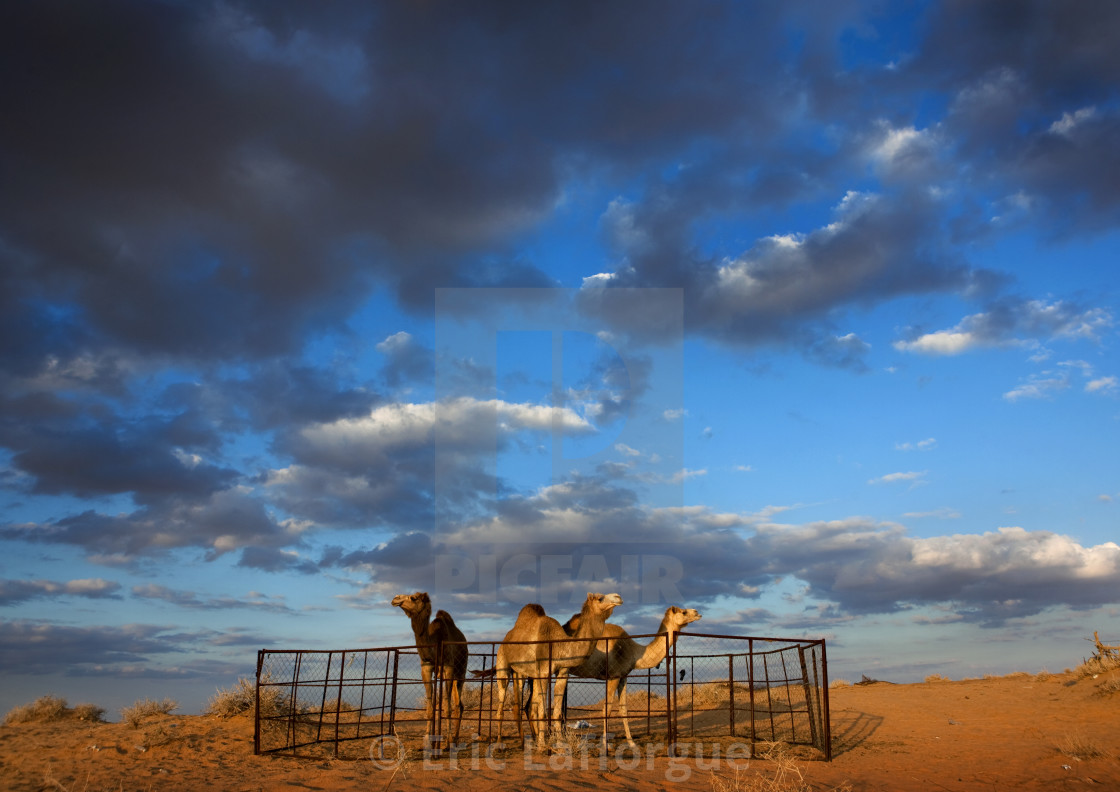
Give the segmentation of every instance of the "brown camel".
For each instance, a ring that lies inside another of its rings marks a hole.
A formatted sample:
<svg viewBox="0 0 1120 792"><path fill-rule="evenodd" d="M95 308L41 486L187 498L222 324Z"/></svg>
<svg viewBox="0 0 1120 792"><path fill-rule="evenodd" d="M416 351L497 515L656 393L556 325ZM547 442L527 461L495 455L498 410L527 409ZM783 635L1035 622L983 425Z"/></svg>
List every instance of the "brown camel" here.
<svg viewBox="0 0 1120 792"><path fill-rule="evenodd" d="M463 708L461 697L466 674L468 651L465 637L448 613L442 610L437 611L435 618L429 622L431 614L431 602L427 592L417 592L410 595L404 594L395 596L390 603L400 608L409 616L416 641L417 652L421 660L421 670L426 700L426 713L429 735L435 734L436 707L433 706L437 688L441 687L439 707L441 711L446 700L446 717L450 721L455 710L453 742L458 740Z"/></svg>
<svg viewBox="0 0 1120 792"><path fill-rule="evenodd" d="M639 644L619 625L606 623L602 636L591 653L577 666L571 668L571 673L577 677L607 680L607 690L604 702L604 718L608 717L611 700L617 698L617 709L623 721L626 739L630 746L634 746L629 726L626 702L626 680L631 671L653 668L665 659L668 649L675 644L681 629L688 624L702 618L697 610L672 606L667 609L654 638L647 645ZM575 614L562 628L570 635L578 631L583 614ZM557 695L562 696L562 691L558 682Z"/></svg>
<svg viewBox="0 0 1120 792"><path fill-rule="evenodd" d="M522 608L513 627L506 635L497 653L495 671L498 693L498 735L501 736L507 683L512 675L515 685L518 719L518 732L521 737L520 679L531 679L533 710L530 723L539 745L543 747L546 730L545 696L553 674L557 677L557 696L554 701L553 720L558 719L563 688L561 684L572 667L579 665L594 648L614 608L624 602L618 594L589 593L580 612L580 623L569 637L558 621L548 616L539 604L529 604Z"/></svg>

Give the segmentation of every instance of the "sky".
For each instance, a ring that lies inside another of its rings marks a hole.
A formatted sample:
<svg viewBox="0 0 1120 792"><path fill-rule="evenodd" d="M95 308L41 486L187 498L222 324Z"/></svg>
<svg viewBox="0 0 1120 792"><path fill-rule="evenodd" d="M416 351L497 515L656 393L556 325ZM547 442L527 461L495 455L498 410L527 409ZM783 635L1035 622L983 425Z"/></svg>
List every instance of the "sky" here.
<svg viewBox="0 0 1120 792"><path fill-rule="evenodd" d="M669 604L700 609L704 633L827 639L831 678L907 680L1070 668L1091 653L1090 635L1120 640L1120 375L1117 255L1120 250L1120 6L1113 2L768 3L114 2L3 3L0 12L0 614L1 709L50 693L116 710L142 697L175 697L182 712L200 712L215 690L254 672L258 648L337 649L408 645L412 634L392 595L426 590L473 641L501 638L523 603L537 601L562 622L591 590L623 594L613 619L635 633L652 633Z"/></svg>

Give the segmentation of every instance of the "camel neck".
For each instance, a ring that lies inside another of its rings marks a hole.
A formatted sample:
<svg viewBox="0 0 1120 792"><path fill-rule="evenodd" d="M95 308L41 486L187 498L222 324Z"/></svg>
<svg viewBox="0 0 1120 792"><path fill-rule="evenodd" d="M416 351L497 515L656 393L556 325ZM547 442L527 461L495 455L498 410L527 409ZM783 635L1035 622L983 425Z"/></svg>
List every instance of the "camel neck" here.
<svg viewBox="0 0 1120 792"><path fill-rule="evenodd" d="M426 642L428 628L430 617L430 611L426 611L410 616L410 619L413 632L418 641L424 638Z"/></svg>
<svg viewBox="0 0 1120 792"><path fill-rule="evenodd" d="M639 669L652 668L662 661L666 656L668 649L674 645L679 634L679 630L671 627L664 618L659 626L657 635L646 645L643 653L635 667Z"/></svg>

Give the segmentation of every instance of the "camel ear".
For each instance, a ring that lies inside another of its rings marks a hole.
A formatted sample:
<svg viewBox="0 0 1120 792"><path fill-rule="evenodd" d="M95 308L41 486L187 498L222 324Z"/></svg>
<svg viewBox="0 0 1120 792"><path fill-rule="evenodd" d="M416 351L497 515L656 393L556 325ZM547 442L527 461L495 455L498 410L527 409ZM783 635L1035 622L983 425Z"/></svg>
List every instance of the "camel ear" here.
<svg viewBox="0 0 1120 792"><path fill-rule="evenodd" d="M588 592L586 598L588 601L592 601L598 598L600 596L593 592Z"/></svg>
<svg viewBox="0 0 1120 792"><path fill-rule="evenodd" d="M417 592L415 596L423 603L430 604L430 598L427 592Z"/></svg>

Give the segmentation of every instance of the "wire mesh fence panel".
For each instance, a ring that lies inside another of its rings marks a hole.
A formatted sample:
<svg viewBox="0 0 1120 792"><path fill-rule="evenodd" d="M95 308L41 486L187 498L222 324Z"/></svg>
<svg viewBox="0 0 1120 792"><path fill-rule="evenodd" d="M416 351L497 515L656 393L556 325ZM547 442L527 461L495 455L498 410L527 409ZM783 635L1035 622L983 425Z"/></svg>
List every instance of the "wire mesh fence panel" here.
<svg viewBox="0 0 1120 792"><path fill-rule="evenodd" d="M262 651L258 653L255 747L258 754L329 746L337 756L339 742L376 737L393 732L393 720L400 708L396 700L401 650L397 648L335 651Z"/></svg>
<svg viewBox="0 0 1120 792"><path fill-rule="evenodd" d="M675 693L676 735L681 738L727 735L757 742L785 743L813 747L827 758L831 757L824 642L694 634L681 634L672 660L676 670Z"/></svg>
<svg viewBox="0 0 1120 792"><path fill-rule="evenodd" d="M457 683L433 673L430 689L425 685L423 664L414 647L329 651L263 650L258 654L256 752L359 754L365 749L346 745L391 735L423 749L447 745L447 737L495 743L536 734L562 734L567 738L619 740L628 728L637 745L670 747L683 740L770 742L809 746L831 758L827 687L827 665L824 642L680 633L652 668L624 667L625 677L614 666L574 668L565 647L545 645L542 666L523 665L506 681L504 710L499 710L499 677L495 674L499 642L468 642L466 678ZM567 690L557 696L556 669L568 670ZM446 701L452 686L459 693L462 715ZM647 644L666 636L633 636ZM428 697L440 704L428 715Z"/></svg>

